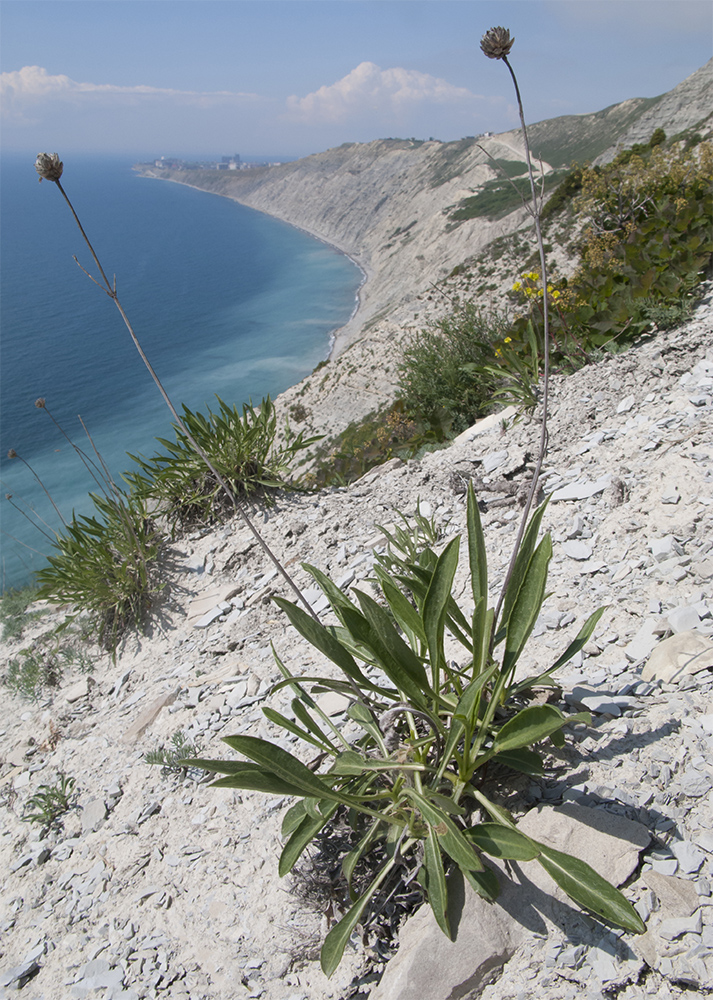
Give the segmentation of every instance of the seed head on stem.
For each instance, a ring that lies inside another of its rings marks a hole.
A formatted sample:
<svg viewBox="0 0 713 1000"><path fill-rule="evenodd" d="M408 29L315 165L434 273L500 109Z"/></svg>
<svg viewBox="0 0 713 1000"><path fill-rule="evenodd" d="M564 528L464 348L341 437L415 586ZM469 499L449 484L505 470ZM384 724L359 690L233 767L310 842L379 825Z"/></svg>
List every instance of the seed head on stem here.
<svg viewBox="0 0 713 1000"><path fill-rule="evenodd" d="M489 29L482 37L480 45L482 51L488 58L495 59L504 59L509 53L514 43L515 39L511 38L509 30L503 27L499 26Z"/></svg>
<svg viewBox="0 0 713 1000"><path fill-rule="evenodd" d="M39 176L40 184L43 179L56 182L60 180L63 172L63 163L61 162L57 153L39 153L36 159L35 168Z"/></svg>

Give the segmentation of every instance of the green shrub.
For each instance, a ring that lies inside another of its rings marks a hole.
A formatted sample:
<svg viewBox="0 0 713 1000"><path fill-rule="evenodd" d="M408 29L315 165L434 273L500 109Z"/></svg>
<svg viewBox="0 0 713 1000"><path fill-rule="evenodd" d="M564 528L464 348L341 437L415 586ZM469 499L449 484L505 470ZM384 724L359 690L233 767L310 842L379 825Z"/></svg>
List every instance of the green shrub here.
<svg viewBox="0 0 713 1000"><path fill-rule="evenodd" d="M509 812L497 801L514 772L535 776L543 773L542 745L563 746L567 727L591 721L587 713L565 715L556 705L527 703L532 685L552 684L552 674L586 644L602 612L592 615L563 654L537 676L515 683L515 669L542 607L552 546L548 535L536 542L544 506L534 515L523 539L497 621L488 606L488 571L477 503L471 486L468 493L468 555L474 613L466 616L452 595L460 538L450 541L439 555L428 546L415 556L414 547L391 535L392 555L375 567L381 601L356 589L357 606L317 568L305 566L329 600L339 625L325 627L286 599L274 598L295 628L340 670L340 679L293 675L275 655L284 680L275 688L289 688L293 695L290 719L273 708L262 709L268 721L300 739L322 764L312 768L274 742L246 735L224 737L224 742L248 760L189 759L181 763L223 775L213 785L298 797L284 818L279 873L285 875L341 808L349 813L358 841L341 862L348 885L361 858L377 858L371 883L325 937L321 958L323 970L331 976L357 923L364 919L373 896L394 870L414 873L441 929L449 936L447 872L457 866L477 893L492 901L500 890L495 872L484 863L484 855L513 860L537 860L576 903L609 922L640 934L645 925L625 897L584 863L521 834ZM349 717L362 734L352 743L317 705L313 693L333 690L350 698ZM445 653L445 631L461 646L464 659L457 663Z"/></svg>
<svg viewBox="0 0 713 1000"><path fill-rule="evenodd" d="M71 522L54 542L54 554L48 557L48 565L35 575L39 586L38 595L54 602L71 605L77 614L85 612L97 640L107 649L114 650L120 637L126 628L133 625L141 625L156 588L153 582L155 562L159 550L160 538L149 516L145 501L134 495L121 493L118 489L113 497L90 494L98 516L73 515Z"/></svg>
<svg viewBox="0 0 713 1000"><path fill-rule="evenodd" d="M436 427L451 428L455 433L465 429L488 409L495 383L493 377L480 371L480 366L495 363L495 343L507 333L508 324L504 316L486 313L467 303L437 322L431 329L421 332L405 350L399 369L399 386L406 408Z"/></svg>
<svg viewBox="0 0 713 1000"><path fill-rule="evenodd" d="M276 448L277 419L273 403L268 396L258 409L244 403L242 412L217 397L219 412L197 413L184 406L182 417L185 426L237 497L260 495L268 500L270 491L290 485L286 473L295 454L317 439L304 439L303 433L289 439L286 444ZM235 511L232 502L180 428L174 424L175 440L157 439L165 451L149 459L130 455L142 471L126 474L137 495L154 503L154 514L164 517L173 528L213 522L231 515Z"/></svg>

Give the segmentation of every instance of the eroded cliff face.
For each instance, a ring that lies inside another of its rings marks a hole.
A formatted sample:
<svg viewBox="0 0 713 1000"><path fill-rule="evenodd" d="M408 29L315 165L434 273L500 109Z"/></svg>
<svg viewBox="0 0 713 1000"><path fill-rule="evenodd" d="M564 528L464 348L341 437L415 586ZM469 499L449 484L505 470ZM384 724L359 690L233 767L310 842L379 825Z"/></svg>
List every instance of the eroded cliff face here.
<svg viewBox="0 0 713 1000"><path fill-rule="evenodd" d="M367 274L359 314L341 331L336 353L341 353L368 325L385 316L397 322L412 311L415 296L495 238L518 229L528 216L522 208L495 222L479 217L455 225L449 218L449 210L499 176L493 160L516 162L525 170L523 140L509 132L502 136L450 143L378 140L365 144L349 144L285 165L239 172L145 170L151 174L205 189L233 199L304 229L349 254Z"/></svg>
<svg viewBox="0 0 713 1000"><path fill-rule="evenodd" d="M455 142L385 139L363 144L349 143L288 164L244 171L174 171L143 165L142 174L182 183L225 196L298 227L330 243L351 256L366 273L358 312L338 334L329 365L277 397L278 412L290 416L295 429L332 438L353 422L388 405L396 396L403 343L452 306L456 296L473 298L484 308L499 307L527 254L516 260L509 248L488 249L497 238L520 232L520 248L532 249L532 225L527 209L521 206L493 221L482 215L459 222L452 217L455 209L505 173L512 179L525 174L525 150L519 129L494 136L468 137ZM545 175L574 161L610 160L620 146L647 140L655 128L662 126L669 136L690 128L705 136L713 133L713 59L667 94L651 99L634 98L591 114L551 119L528 127L531 149ZM548 235L550 264L565 273L573 266L568 250L571 234L557 227ZM449 276L464 263L479 275L472 283Z"/></svg>

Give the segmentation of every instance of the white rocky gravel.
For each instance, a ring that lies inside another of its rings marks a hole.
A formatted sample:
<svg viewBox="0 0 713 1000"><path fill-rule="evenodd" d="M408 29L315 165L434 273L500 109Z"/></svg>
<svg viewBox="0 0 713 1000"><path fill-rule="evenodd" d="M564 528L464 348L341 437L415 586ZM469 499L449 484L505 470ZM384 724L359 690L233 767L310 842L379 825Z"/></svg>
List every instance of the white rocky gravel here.
<svg viewBox="0 0 713 1000"><path fill-rule="evenodd" d="M0 719L0 866L4 873L0 917L0 996L21 995L29 1000L170 998L174 1000L341 1000L368 995L384 965L357 941L330 982L319 970L318 952L329 918L305 907L277 875L281 819L289 801L220 789L146 765L142 756L181 730L209 756L231 755L219 737L233 733L278 736L260 710L268 702L285 712L288 696L268 694L278 675L269 644L295 672L329 669L269 600L284 588L242 526L230 524L215 531L194 533L168 548L165 557L166 588L156 599L156 619L147 635L127 638L115 663L97 655L92 676L71 673L47 702L24 703L5 693ZM609 606L589 643L559 676L564 703L593 711L593 726L574 729L545 780L522 785L521 808L566 804L639 823L650 842L625 890L649 924L644 938L612 931L570 909L568 920L547 919L544 932L528 934L491 983L453 995L484 998L677 997L713 991L713 453L713 305L710 292L689 323L554 383L544 489L553 496L543 519L555 542L548 598L523 665L530 672L550 665L597 606ZM491 420L489 426L413 463L390 462L347 489L283 497L260 520L266 536L305 588L311 580L299 565L304 559L329 572L345 588L367 581L381 537L376 527L417 508L432 513L447 537L465 528L464 485L473 477L481 502L495 594L515 535L521 492L540 431L536 421ZM28 797L62 771L77 778L77 803L59 831L44 838L20 817ZM460 569L455 592L467 605L465 568ZM6 641L1 651L5 662L23 645ZM32 622L22 640L45 626Z"/></svg>

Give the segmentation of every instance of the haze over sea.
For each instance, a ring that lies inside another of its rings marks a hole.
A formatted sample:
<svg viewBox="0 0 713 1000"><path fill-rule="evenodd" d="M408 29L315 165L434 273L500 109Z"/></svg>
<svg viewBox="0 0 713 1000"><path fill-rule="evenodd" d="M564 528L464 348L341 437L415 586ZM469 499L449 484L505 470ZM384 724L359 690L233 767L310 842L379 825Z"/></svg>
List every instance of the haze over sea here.
<svg viewBox="0 0 713 1000"><path fill-rule="evenodd" d="M343 254L287 225L224 198L178 185L137 177L128 162L79 158L66 161L62 182L110 280L115 273L119 298L148 356L177 408L183 403L192 409L216 408L215 393L231 404L273 396L300 380L328 355L331 333L347 321L354 309L362 272ZM76 415L81 414L101 454L115 477L132 465L125 452L152 454L159 450L154 437L171 437L170 415L136 351L115 305L78 267L71 255L92 273L93 262L60 192L48 181L39 185L31 157L3 157L0 202L2 233L0 450L2 587L22 586L43 563L51 543L13 507L32 508L56 530L61 524L39 485L19 459L5 458L11 447L32 466L65 516L93 511L87 492L94 486L73 450L34 401L43 396L54 417L77 444L90 449Z"/></svg>

